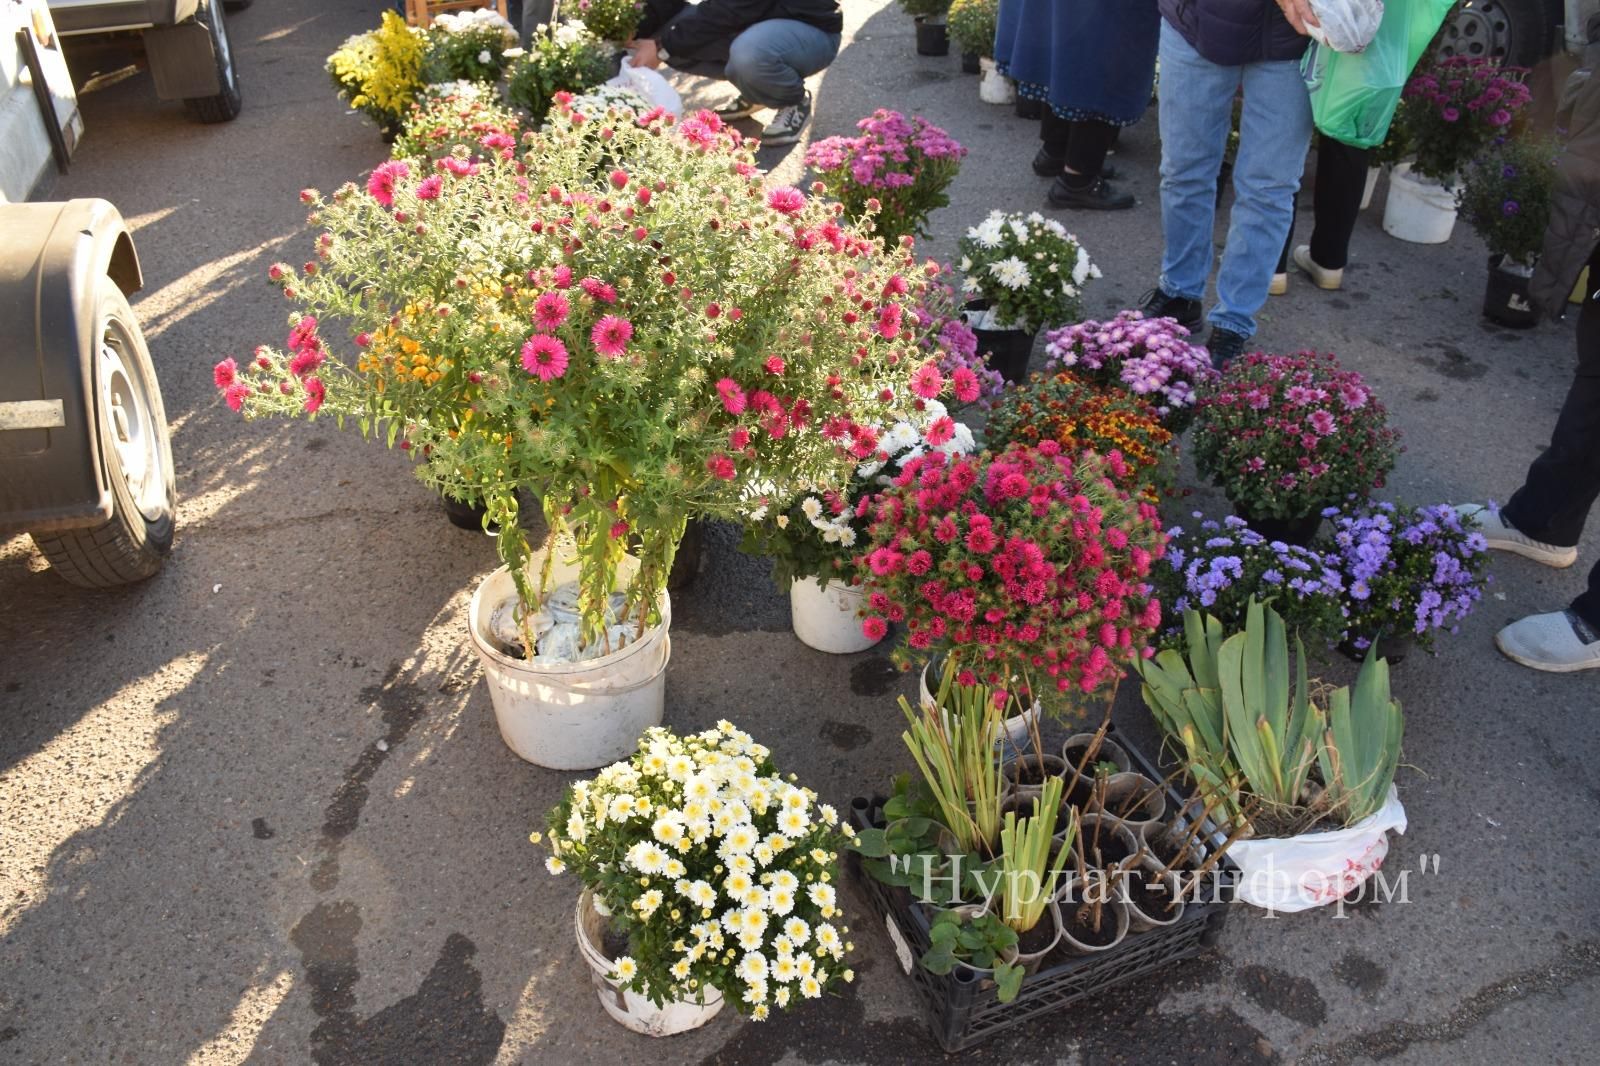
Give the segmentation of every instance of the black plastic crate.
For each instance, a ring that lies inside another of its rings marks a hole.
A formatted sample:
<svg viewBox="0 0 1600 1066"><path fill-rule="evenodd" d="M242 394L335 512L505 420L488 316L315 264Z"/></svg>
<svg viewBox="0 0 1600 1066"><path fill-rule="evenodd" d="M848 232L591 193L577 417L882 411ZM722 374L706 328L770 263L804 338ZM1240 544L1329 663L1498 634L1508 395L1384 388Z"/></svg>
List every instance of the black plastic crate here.
<svg viewBox="0 0 1600 1066"><path fill-rule="evenodd" d="M1197 898L1188 897L1182 917L1171 926L1129 934L1115 949L1087 956L1073 957L1027 976L1016 999L1001 1004L993 982L960 965L945 976L933 975L919 964L929 945L929 920L926 910L907 889L883 884L862 871L858 854L849 856L849 869L878 916L884 921L900 965L917 988L933 1037L947 1053L969 1049L1008 1029L1063 1008L1086 997L1197 954L1217 941L1224 926L1229 905L1225 889L1231 867L1226 857L1207 875ZM849 815L858 829L872 826L883 800L856 800ZM1139 771L1157 782L1163 779L1149 761L1122 736L1115 736ZM1169 787L1169 799L1177 810L1183 809L1183 797Z"/></svg>

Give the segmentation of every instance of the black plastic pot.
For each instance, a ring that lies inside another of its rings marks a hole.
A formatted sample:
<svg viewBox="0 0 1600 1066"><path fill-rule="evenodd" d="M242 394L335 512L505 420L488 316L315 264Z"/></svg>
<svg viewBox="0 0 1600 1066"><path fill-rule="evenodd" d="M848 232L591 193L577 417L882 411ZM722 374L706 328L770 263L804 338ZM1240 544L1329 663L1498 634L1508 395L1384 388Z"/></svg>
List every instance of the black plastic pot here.
<svg viewBox="0 0 1600 1066"><path fill-rule="evenodd" d="M989 352L988 365L1001 374L1005 381L1011 383L1021 383L1026 380L1028 367L1035 340L1034 334L1014 329L1002 330L980 329L974 327L979 352ZM964 307L969 314L987 310L990 305L988 300L974 300L967 303Z"/></svg>
<svg viewBox="0 0 1600 1066"><path fill-rule="evenodd" d="M447 518L451 524L459 528L476 532L483 532L483 521L486 511L480 503L463 503L441 493L440 499Z"/></svg>
<svg viewBox="0 0 1600 1066"><path fill-rule="evenodd" d="M1246 521L1249 527L1270 541L1280 540L1287 544L1306 547L1316 535L1322 525L1322 516L1318 514L1288 519L1254 517L1235 507L1235 513Z"/></svg>
<svg viewBox="0 0 1600 1066"><path fill-rule="evenodd" d="M1482 314L1493 321L1509 328L1526 329L1536 326L1539 316L1529 297L1530 277L1509 273L1500 268L1505 256L1498 254L1488 257L1488 273Z"/></svg>
<svg viewBox="0 0 1600 1066"><path fill-rule="evenodd" d="M1025 98L1019 92L1015 104L1015 113L1017 117L1030 120L1041 120L1044 112L1044 104L1041 100Z"/></svg>
<svg viewBox="0 0 1600 1066"><path fill-rule="evenodd" d="M949 42L947 25L943 22L931 22L919 16L916 20L916 53L925 56L944 56L949 54Z"/></svg>
<svg viewBox="0 0 1600 1066"><path fill-rule="evenodd" d="M1381 635L1376 641L1378 656L1385 659L1391 666L1400 664L1415 647L1416 643L1414 635L1410 633ZM1353 641L1348 640L1337 645L1339 652L1356 663L1365 662L1366 650L1357 648Z"/></svg>
<svg viewBox="0 0 1600 1066"><path fill-rule="evenodd" d="M699 572L703 553L704 531L703 523L698 520L692 520L687 523L684 535L679 544L668 580L668 589L671 593L680 591L691 583Z"/></svg>
<svg viewBox="0 0 1600 1066"><path fill-rule="evenodd" d="M961 69L964 74L981 74L980 55L974 52L963 52L961 58Z"/></svg>

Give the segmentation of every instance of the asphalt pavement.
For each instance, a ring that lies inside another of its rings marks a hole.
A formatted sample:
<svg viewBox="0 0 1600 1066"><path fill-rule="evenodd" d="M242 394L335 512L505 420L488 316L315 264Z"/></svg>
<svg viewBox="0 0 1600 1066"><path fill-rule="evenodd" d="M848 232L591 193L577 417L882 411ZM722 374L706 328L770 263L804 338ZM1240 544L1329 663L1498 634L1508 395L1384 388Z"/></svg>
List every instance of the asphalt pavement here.
<svg viewBox="0 0 1600 1066"><path fill-rule="evenodd" d="M162 379L178 469L179 543L159 577L123 592L85 593L55 578L25 536L0 542L0 1062L39 1063L898 1063L939 1059L882 928L850 893L859 978L841 995L759 1025L726 1011L702 1031L651 1043L603 1017L571 934L576 883L548 877L526 835L573 776L525 765L501 743L464 627L467 597L496 561L489 539L453 528L402 457L327 424L244 423L217 402L208 371L218 358L282 339L287 308L264 274L270 261L309 258L300 187L333 188L386 158L378 133L335 99L321 62L346 35L375 25L382 3L266 0L230 17L246 103L235 123L204 127L156 97L147 73L112 79L82 99L87 133L73 164L41 197L106 196L132 222L147 285L134 301ZM1408 874L1406 899L1278 918L1236 907L1217 950L1009 1033L963 1058L975 1062L1586 1063L1600 1044L1600 911L1594 899L1600 796L1596 677L1539 675L1501 659L1490 642L1499 625L1567 602L1600 552L1592 530L1572 571L1497 558L1492 592L1460 633L1395 671L1408 725L1400 789L1411 821L1385 871ZM1407 441L1389 493L1413 502L1506 498L1547 438L1574 362L1571 324L1503 331L1479 316L1486 251L1464 226L1447 246L1408 246L1383 235L1377 209L1361 216L1342 293L1318 292L1301 276L1262 313L1262 347L1330 349L1372 381ZM695 585L675 602L666 722L681 730L732 718L835 804L884 786L890 771L907 767L894 697L913 683L886 670L883 651L832 658L799 645L763 563L737 554L730 530L716 528ZM925 114L973 150L933 226L932 252L951 255L957 234L992 208L1043 210L1045 182L1028 171L1037 127L979 99L957 56L916 57L911 22L888 0L851 0L844 51L816 83L815 136L842 133L879 105ZM1120 215L1062 215L1106 273L1087 293L1092 312L1129 307L1154 283L1160 250L1154 113L1124 136L1115 159L1141 203ZM1117 723L1148 741L1148 717L1125 685ZM763 152L786 181L800 177L803 145ZM725 88L684 80L692 102L717 102ZM1225 506L1200 487L1172 510Z"/></svg>

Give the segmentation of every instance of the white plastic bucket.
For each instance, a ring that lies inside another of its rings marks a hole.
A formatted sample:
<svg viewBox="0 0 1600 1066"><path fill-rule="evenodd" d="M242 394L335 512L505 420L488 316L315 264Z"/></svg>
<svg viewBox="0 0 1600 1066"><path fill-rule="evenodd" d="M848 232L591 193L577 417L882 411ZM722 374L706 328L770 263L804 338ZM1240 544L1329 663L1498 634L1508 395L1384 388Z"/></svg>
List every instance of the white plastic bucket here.
<svg viewBox="0 0 1600 1066"><path fill-rule="evenodd" d="M981 102L997 105L1011 105L1015 103L1016 95L1013 83L998 71L995 62L992 58L985 57L980 59L981 78L979 84L979 94Z"/></svg>
<svg viewBox="0 0 1600 1066"><path fill-rule="evenodd" d="M1360 205L1360 211L1370 208L1380 178L1383 172L1383 168L1376 166L1370 166L1367 171L1362 199Z"/></svg>
<svg viewBox="0 0 1600 1066"><path fill-rule="evenodd" d="M865 598L863 590L832 579L824 586L812 577L793 581L790 590L792 623L795 633L802 643L816 650L836 654L848 654L864 651L878 642L864 634L858 612Z"/></svg>
<svg viewBox="0 0 1600 1066"><path fill-rule="evenodd" d="M1033 721L1038 717L1041 710L1041 705L1037 701L1022 713L1006 718L1003 722L1003 736L998 745L1001 749L1007 746L1020 752L1031 737ZM929 685L929 670L934 665L931 661L923 666L919 681L919 700L922 706L934 706L934 694Z"/></svg>
<svg viewBox="0 0 1600 1066"><path fill-rule="evenodd" d="M511 751L535 765L560 770L594 769L631 755L645 730L663 720L665 671L670 655L670 601L664 592L660 624L614 654L578 663L536 666L501 652L488 635L490 617L495 607L517 593L509 570L502 566L484 580L473 596L469 610L469 634L482 662L500 732ZM578 565L556 559L552 581L557 584L575 579ZM536 552L529 564L530 573L538 573L544 553ZM625 582L637 563L619 575Z"/></svg>
<svg viewBox="0 0 1600 1066"><path fill-rule="evenodd" d="M1456 189L1412 174L1410 164L1403 163L1393 166L1390 175L1390 186L1383 219L1383 229L1390 235L1405 241L1422 244L1442 244L1450 239L1457 218Z"/></svg>
<svg viewBox="0 0 1600 1066"><path fill-rule="evenodd" d="M658 1008L647 998L635 992L618 988L610 979L614 962L606 957L601 947L603 933L602 918L593 905L591 893L586 888L579 898L575 916L576 937L580 953L589 967L598 999L608 1015L632 1031L649 1036L668 1036L698 1028L712 1019L723 1008L724 1000L720 992L709 986L705 987L706 1000L699 1003L683 1000L668 1001Z"/></svg>

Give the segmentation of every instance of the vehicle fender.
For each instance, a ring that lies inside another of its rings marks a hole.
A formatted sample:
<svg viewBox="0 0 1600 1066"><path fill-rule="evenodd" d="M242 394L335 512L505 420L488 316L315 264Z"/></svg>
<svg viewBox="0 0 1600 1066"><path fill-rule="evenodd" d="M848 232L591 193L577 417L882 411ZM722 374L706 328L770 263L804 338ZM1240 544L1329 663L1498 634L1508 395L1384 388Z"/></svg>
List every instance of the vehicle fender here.
<svg viewBox="0 0 1600 1066"><path fill-rule="evenodd" d="M97 427L96 291L101 277L110 277L126 295L142 287L142 272L127 225L113 204L99 198L73 201L0 205L0 320L8 327L0 333L0 531L46 531L99 524L112 516L113 499Z"/></svg>

